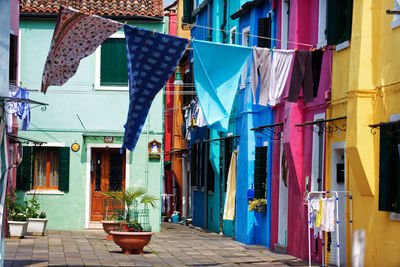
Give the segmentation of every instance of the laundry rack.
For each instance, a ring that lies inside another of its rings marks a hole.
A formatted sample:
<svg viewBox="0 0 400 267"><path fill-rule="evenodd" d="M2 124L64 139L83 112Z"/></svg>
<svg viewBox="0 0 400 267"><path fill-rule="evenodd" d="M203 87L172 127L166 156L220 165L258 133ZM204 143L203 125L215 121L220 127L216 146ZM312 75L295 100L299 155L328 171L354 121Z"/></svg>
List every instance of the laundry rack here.
<svg viewBox="0 0 400 267"><path fill-rule="evenodd" d="M340 266L340 240L339 229L340 223L344 223L339 220L339 196L341 196L349 199L350 203L349 204L349 212L350 234L350 245L352 241L353 228L352 211L352 195L350 191L312 191L308 193L307 200L307 206L309 209L312 196L325 196L330 195L331 197L335 197L335 218L336 246L336 250L337 266ZM310 214L307 210L308 216L308 242L309 262L309 266L311 267L311 225ZM322 243L323 250L322 257L322 266L325 266L325 236Z"/></svg>

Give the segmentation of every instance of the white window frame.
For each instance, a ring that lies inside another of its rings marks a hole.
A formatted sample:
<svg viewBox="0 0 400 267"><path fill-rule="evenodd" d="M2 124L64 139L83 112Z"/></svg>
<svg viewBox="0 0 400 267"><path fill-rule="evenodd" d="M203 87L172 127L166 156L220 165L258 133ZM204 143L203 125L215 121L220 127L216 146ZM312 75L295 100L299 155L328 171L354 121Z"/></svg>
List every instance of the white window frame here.
<svg viewBox="0 0 400 267"><path fill-rule="evenodd" d="M242 31L242 45L245 46L249 47L250 45L250 26L245 27ZM247 44L245 44L245 36L247 36Z"/></svg>
<svg viewBox="0 0 400 267"><path fill-rule="evenodd" d="M234 44L232 42L232 38L233 36L235 40L235 44L237 44L236 36L237 28L235 25L234 27L230 29L230 38L229 40L230 44Z"/></svg>
<svg viewBox="0 0 400 267"><path fill-rule="evenodd" d="M400 15L398 15L394 14L393 17L393 21L391 23L391 28L394 29L400 26ZM393 10L399 11L400 9L400 0L394 0L394 6Z"/></svg>
<svg viewBox="0 0 400 267"><path fill-rule="evenodd" d="M281 23L281 49L288 49L289 25L290 14L286 13L290 10L290 1L288 0L282 0L281 11L282 12L281 15L282 16Z"/></svg>
<svg viewBox="0 0 400 267"><path fill-rule="evenodd" d="M317 48L319 48L323 47L327 45L327 33L326 35L327 27L327 0L319 0L319 7L318 26L318 41Z"/></svg>
<svg viewBox="0 0 400 267"><path fill-rule="evenodd" d="M129 90L129 86L101 86L100 82L101 68L101 45L96 49L95 54L96 58L95 69L95 90L104 90L121 91L125 91ZM121 38L125 39L125 36L123 32L117 32L112 35L108 38Z"/></svg>
<svg viewBox="0 0 400 267"><path fill-rule="evenodd" d="M319 161L318 163L319 149L319 140L317 130L318 132L319 128L318 124L314 125L312 148L312 159L311 184L311 191L319 191L318 188L318 184L316 179L318 178L318 167ZM325 119L325 113L314 114L314 121L321 119ZM322 186L324 183L325 171L323 167L322 168L322 175L321 180ZM325 136L323 133L323 146L322 151L325 152ZM325 158L323 155L322 160L322 166L325 166Z"/></svg>

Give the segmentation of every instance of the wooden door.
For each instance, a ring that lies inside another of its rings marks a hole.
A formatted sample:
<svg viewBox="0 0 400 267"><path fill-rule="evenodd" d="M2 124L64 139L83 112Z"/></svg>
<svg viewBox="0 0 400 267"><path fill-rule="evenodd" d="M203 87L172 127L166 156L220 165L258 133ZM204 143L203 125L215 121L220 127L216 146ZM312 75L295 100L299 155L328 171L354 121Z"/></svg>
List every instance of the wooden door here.
<svg viewBox="0 0 400 267"><path fill-rule="evenodd" d="M103 220L104 206L104 201L107 197L102 194L102 192L117 191L122 191L125 187L125 151L121 155L119 149L92 149L91 176L91 221L99 221Z"/></svg>

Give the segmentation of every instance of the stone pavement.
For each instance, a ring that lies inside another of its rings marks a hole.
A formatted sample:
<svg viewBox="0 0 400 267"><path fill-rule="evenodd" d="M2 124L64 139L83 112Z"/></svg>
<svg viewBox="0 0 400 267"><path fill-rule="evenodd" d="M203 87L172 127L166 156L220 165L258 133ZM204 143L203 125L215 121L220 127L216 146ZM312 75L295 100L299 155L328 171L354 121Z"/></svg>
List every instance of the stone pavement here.
<svg viewBox="0 0 400 267"><path fill-rule="evenodd" d="M248 246L235 241L231 238L222 236L196 228L170 223L163 223L161 232L154 234L149 245L145 247L143 255L126 255L121 253L121 249L112 241L106 241L106 234L102 231L48 231L46 236L27 237L21 240L5 239L5 266L46 266L50 265L73 266L238 266L308 266L305 262L288 255L274 253L262 246Z"/></svg>

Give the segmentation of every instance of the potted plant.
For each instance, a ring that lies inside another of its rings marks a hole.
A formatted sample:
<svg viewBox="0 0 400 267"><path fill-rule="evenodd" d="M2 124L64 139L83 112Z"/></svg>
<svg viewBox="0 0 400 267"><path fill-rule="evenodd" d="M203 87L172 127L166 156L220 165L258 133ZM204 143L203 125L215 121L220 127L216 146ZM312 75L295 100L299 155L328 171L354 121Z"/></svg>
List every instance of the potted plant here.
<svg viewBox="0 0 400 267"><path fill-rule="evenodd" d="M10 234L10 238L14 238L18 239L24 237L27 231L27 224L28 226L27 217L27 211L26 206L17 200L16 195L13 190L7 198L6 197L8 220L9 230Z"/></svg>
<svg viewBox="0 0 400 267"><path fill-rule="evenodd" d="M106 239L109 240L113 240L113 238L111 234L109 233L113 230L116 230L120 224L124 222L124 218L122 215L114 216L116 215L112 215L110 216L105 216L103 220L101 221L103 228L103 229L107 234Z"/></svg>
<svg viewBox="0 0 400 267"><path fill-rule="evenodd" d="M44 235L47 224L48 219L46 218L47 216L45 212L43 210L40 214L39 212L40 208L40 204L36 198L36 194L34 194L32 199L27 201L25 201L25 205L27 208L28 221L27 234L32 235L36 234L40 235Z"/></svg>
<svg viewBox="0 0 400 267"><path fill-rule="evenodd" d="M153 232L144 230L142 226L138 221L138 216L139 210L137 209L138 205L143 204L146 210L149 204L150 205L155 208L157 197L147 194L146 189L139 187L133 187L129 189L119 192L107 192L103 194L121 201L125 207L125 223L120 222L117 229L110 231L114 242L121 247L123 254L143 254L143 247L149 243Z"/></svg>
<svg viewBox="0 0 400 267"><path fill-rule="evenodd" d="M260 213L264 213L266 210L266 204L267 204L265 199L254 199L253 201L249 201L249 211L254 211Z"/></svg>

